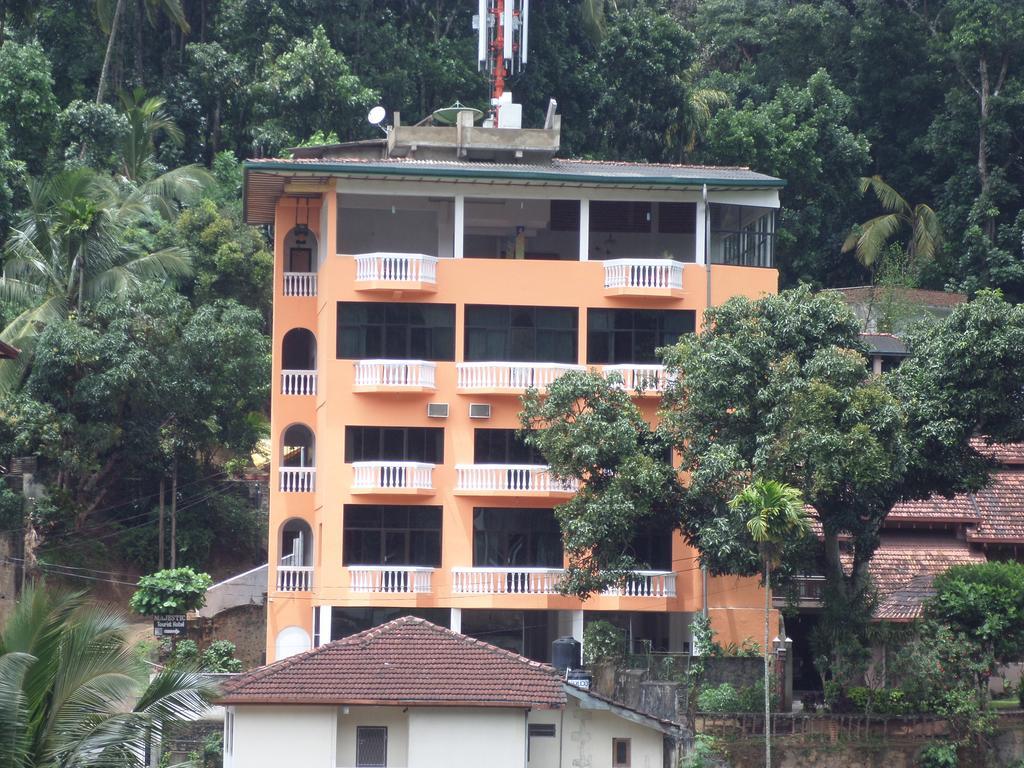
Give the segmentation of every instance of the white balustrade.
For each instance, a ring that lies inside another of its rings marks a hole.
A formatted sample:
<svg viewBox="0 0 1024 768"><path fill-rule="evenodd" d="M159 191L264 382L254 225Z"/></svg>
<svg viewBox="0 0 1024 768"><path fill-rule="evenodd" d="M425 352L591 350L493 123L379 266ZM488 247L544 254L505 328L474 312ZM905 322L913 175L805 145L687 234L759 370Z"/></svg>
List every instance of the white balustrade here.
<svg viewBox="0 0 1024 768"><path fill-rule="evenodd" d="M557 587L564 572L562 569L517 567L511 566L504 568L452 568L452 588L454 593L463 594L559 594Z"/></svg>
<svg viewBox="0 0 1024 768"><path fill-rule="evenodd" d="M682 289L683 264L667 259L615 259L604 261L605 280L604 287L610 289Z"/></svg>
<svg viewBox="0 0 1024 768"><path fill-rule="evenodd" d="M459 389L500 389L523 390L531 387L540 390L545 389L559 377L567 372L585 370L585 366L553 363L468 362L457 364L457 385Z"/></svg>
<svg viewBox="0 0 1024 768"><path fill-rule="evenodd" d="M630 391L663 392L667 387L669 379L664 365L631 364L605 365L602 372L606 375L617 373L622 379L624 387Z"/></svg>
<svg viewBox="0 0 1024 768"><path fill-rule="evenodd" d="M310 591L312 586L313 566L278 565L277 570L277 590L286 592L295 591Z"/></svg>
<svg viewBox="0 0 1024 768"><path fill-rule="evenodd" d="M354 472L353 489L401 490L406 489L431 489L434 464L417 462L393 461L368 461L364 462L353 462Z"/></svg>
<svg viewBox="0 0 1024 768"><path fill-rule="evenodd" d="M317 372L313 370L281 370L282 388L282 394L289 395L316 395L317 387Z"/></svg>
<svg viewBox="0 0 1024 768"><path fill-rule="evenodd" d="M629 597L676 597L676 577L673 572L657 571L635 571L626 575L621 582L605 589L603 594L608 596Z"/></svg>
<svg viewBox="0 0 1024 768"><path fill-rule="evenodd" d="M291 493L295 492L315 492L316 471L316 467L279 467L280 477L279 491Z"/></svg>
<svg viewBox="0 0 1024 768"><path fill-rule="evenodd" d="M376 252L356 255L356 282L418 282L435 284L437 257L420 254Z"/></svg>
<svg viewBox="0 0 1024 768"><path fill-rule="evenodd" d="M348 567L350 578L350 587L353 592L372 593L430 593L433 568L425 567L403 566L354 565Z"/></svg>
<svg viewBox="0 0 1024 768"><path fill-rule="evenodd" d="M317 295L317 273L313 272L284 272L283 291L285 296L314 297Z"/></svg>
<svg viewBox="0 0 1024 768"><path fill-rule="evenodd" d="M368 359L355 361L355 386L410 387L435 388L436 365L432 362L413 360Z"/></svg>
<svg viewBox="0 0 1024 768"><path fill-rule="evenodd" d="M539 465L484 464L473 464L469 465L456 465L457 476L456 491L504 492L573 493L578 489L578 483L575 479L559 480L554 477L547 466Z"/></svg>

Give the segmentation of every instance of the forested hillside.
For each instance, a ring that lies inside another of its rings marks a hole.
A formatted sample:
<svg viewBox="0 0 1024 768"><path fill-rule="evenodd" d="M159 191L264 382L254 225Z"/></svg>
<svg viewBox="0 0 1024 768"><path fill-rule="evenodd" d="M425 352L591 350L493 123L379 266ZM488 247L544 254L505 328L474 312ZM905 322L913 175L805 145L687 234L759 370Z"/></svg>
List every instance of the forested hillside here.
<svg viewBox="0 0 1024 768"><path fill-rule="evenodd" d="M271 270L266 235L240 223L240 159L275 155L299 143L372 138L365 112L377 103L411 123L454 101L485 108L488 84L477 68L469 0L0 0L0 239L4 246L5 277L0 284L0 338L24 350L18 361L0 364L0 457L38 454L48 500L37 505L34 522L51 562L112 560L150 569L155 563L157 489L178 477L180 560L204 566L215 543L229 538L238 557L259 559L263 536L244 494L223 480L247 461L265 430L269 372L268 328ZM1015 302L1024 297L1024 156L1024 0L617 0L533 0L529 65L510 83L528 126L541 123L549 97L559 101L564 156L712 164L742 164L786 179L778 249L783 285L838 286L874 281L969 291L997 287ZM17 502L4 491L0 529L17 528Z"/></svg>

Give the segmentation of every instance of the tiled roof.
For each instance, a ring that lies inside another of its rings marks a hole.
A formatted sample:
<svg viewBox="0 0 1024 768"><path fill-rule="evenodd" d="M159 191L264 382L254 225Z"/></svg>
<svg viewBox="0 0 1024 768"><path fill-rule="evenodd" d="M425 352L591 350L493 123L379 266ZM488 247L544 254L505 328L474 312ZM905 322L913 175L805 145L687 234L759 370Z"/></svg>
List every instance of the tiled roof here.
<svg viewBox="0 0 1024 768"><path fill-rule="evenodd" d="M924 601L934 595L933 583L934 575L929 573L916 576L880 600L875 612L875 619L883 621L911 621L921 617Z"/></svg>
<svg viewBox="0 0 1024 768"><path fill-rule="evenodd" d="M900 522L977 522L981 520L981 513L973 503L970 494L959 494L951 498L932 496L925 500L904 501L895 505L887 517L887 521Z"/></svg>
<svg viewBox="0 0 1024 768"><path fill-rule="evenodd" d="M898 292L900 299L919 305L934 307L951 307L967 302L966 294L932 290L905 288L884 288L880 290L892 290ZM832 289L842 294L847 303L854 304L871 303L874 299L877 288L873 286L857 286Z"/></svg>
<svg viewBox="0 0 1024 768"><path fill-rule="evenodd" d="M1000 464L1007 466L1024 465L1024 443L988 443L982 438L973 438L970 445L981 454L989 456Z"/></svg>
<svg viewBox="0 0 1024 768"><path fill-rule="evenodd" d="M1024 471L1007 469L993 473L991 484L973 496L981 517L978 524L967 531L968 540L974 542L991 542L1024 543Z"/></svg>
<svg viewBox="0 0 1024 768"><path fill-rule="evenodd" d="M559 708L566 703L561 681L551 667L414 617L404 617L245 674L227 684L220 702L226 704L351 704L419 706L469 706Z"/></svg>
<svg viewBox="0 0 1024 768"><path fill-rule="evenodd" d="M885 355L907 355L907 347L903 340L893 334L885 333L862 333L861 338L873 353Z"/></svg>

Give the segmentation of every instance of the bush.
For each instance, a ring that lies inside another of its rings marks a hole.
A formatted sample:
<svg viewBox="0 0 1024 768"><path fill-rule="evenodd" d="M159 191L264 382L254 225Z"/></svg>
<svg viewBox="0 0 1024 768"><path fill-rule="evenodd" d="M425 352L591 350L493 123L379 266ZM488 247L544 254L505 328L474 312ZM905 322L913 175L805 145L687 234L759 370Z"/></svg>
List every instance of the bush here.
<svg viewBox="0 0 1024 768"><path fill-rule="evenodd" d="M208 574L195 572L192 568L167 569L142 577L138 583L138 588L130 600L131 610L144 615L164 615L183 614L201 608L205 603L205 593L212 583L212 579Z"/></svg>
<svg viewBox="0 0 1024 768"><path fill-rule="evenodd" d="M203 671L221 673L232 672L240 672L242 668L242 662L234 657L236 646L228 640L214 640L203 652L201 658L201 667Z"/></svg>
<svg viewBox="0 0 1024 768"><path fill-rule="evenodd" d="M957 768L958 764L957 748L952 744L941 742L932 742L924 747L917 759L917 767L922 768Z"/></svg>
<svg viewBox="0 0 1024 768"><path fill-rule="evenodd" d="M702 689L698 696L697 703L699 711L711 713L739 713L762 712L764 707L764 687L762 681L750 686L737 689L728 682L716 687ZM777 710L778 706L777 696L773 694L771 705L773 710Z"/></svg>
<svg viewBox="0 0 1024 768"><path fill-rule="evenodd" d="M589 665L596 662L609 661L615 661L623 658L626 653L626 645L624 636L621 630L607 621L599 620L587 624L584 629L584 662Z"/></svg>
<svg viewBox="0 0 1024 768"><path fill-rule="evenodd" d="M912 703L903 690L897 689L873 689L865 687L851 687L847 692L847 698L850 703L852 711L873 714L883 714L900 715L910 713L914 708Z"/></svg>

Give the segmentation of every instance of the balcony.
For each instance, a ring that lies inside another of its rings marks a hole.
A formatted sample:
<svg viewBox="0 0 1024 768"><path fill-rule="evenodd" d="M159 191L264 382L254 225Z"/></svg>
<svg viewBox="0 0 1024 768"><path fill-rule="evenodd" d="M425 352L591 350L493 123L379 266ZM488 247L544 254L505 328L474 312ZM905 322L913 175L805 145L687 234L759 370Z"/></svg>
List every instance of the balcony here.
<svg viewBox="0 0 1024 768"><path fill-rule="evenodd" d="M317 372L313 370L281 370L282 394L287 395L296 395L309 396L316 395L317 385Z"/></svg>
<svg viewBox="0 0 1024 768"><path fill-rule="evenodd" d="M317 297L317 273L313 272L285 272L283 276L283 295L294 297Z"/></svg>
<svg viewBox="0 0 1024 768"><path fill-rule="evenodd" d="M604 590L602 595L617 597L641 597L674 598L676 594L676 578L674 572L658 571L634 571L625 576L620 583Z"/></svg>
<svg viewBox="0 0 1024 768"><path fill-rule="evenodd" d="M457 387L459 391L486 394L508 394L521 395L528 387L543 391L560 376L570 371L584 371L585 367L578 365L551 363L470 362L457 364Z"/></svg>
<svg viewBox="0 0 1024 768"><path fill-rule="evenodd" d="M557 586L564 573L563 569L519 567L510 566L506 567L461 568L457 567L452 569L452 593L484 595L509 594L558 595Z"/></svg>
<svg viewBox="0 0 1024 768"><path fill-rule="evenodd" d="M430 593L433 568L427 567L405 566L355 565L348 567L351 591L361 593L418 594Z"/></svg>
<svg viewBox="0 0 1024 768"><path fill-rule="evenodd" d="M822 576L799 576L794 579L795 595L789 590L784 589L777 592L773 589L772 596L773 607L784 608L790 604L791 596L795 598L796 606L800 608L820 608L822 604L826 578Z"/></svg>
<svg viewBox="0 0 1024 768"><path fill-rule="evenodd" d="M437 257L420 254L378 252L356 255L356 291L390 291L432 292L436 290L436 273Z"/></svg>
<svg viewBox="0 0 1024 768"><path fill-rule="evenodd" d="M561 481L554 477L547 466L540 465L484 464L472 464L470 465L456 465L457 476L455 493L459 495L474 496L523 496L572 496L578 488L578 483L574 480Z"/></svg>
<svg viewBox="0 0 1024 768"><path fill-rule="evenodd" d="M277 565L277 586L278 592L295 592L310 591L312 586L313 566Z"/></svg>
<svg viewBox="0 0 1024 768"><path fill-rule="evenodd" d="M435 464L400 461L367 461L365 462L353 462L354 476L352 490L352 494L389 494L432 495L434 491L432 484L432 474Z"/></svg>
<svg viewBox="0 0 1024 768"><path fill-rule="evenodd" d="M633 364L607 365L602 368L605 376L616 373L622 378L623 386L626 390L639 395L659 396L666 390L669 380L665 367L661 365Z"/></svg>
<svg viewBox="0 0 1024 768"><path fill-rule="evenodd" d="M606 296L651 297L671 298L683 296L683 264L669 259L635 259L627 258L604 261L604 287Z"/></svg>
<svg viewBox="0 0 1024 768"><path fill-rule="evenodd" d="M316 467L279 467L279 491L286 493L311 493L315 491Z"/></svg>
<svg viewBox="0 0 1024 768"><path fill-rule="evenodd" d="M385 392L431 392L435 391L436 363L418 360L399 360L371 359L354 362L355 374L353 391L360 393Z"/></svg>

